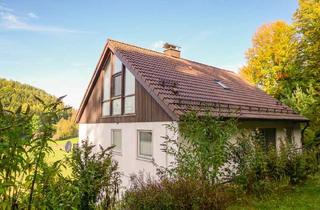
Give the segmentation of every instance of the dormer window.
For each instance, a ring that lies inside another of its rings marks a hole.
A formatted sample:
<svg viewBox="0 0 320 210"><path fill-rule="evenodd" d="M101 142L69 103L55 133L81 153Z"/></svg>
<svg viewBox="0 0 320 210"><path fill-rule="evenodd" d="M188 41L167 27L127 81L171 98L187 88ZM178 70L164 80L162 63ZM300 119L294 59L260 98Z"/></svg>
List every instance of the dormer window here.
<svg viewBox="0 0 320 210"><path fill-rule="evenodd" d="M102 116L118 115L129 114L135 113L135 79L131 72L125 68L125 67L122 63L115 55L111 54L105 68L104 74L104 85L102 107Z"/></svg>

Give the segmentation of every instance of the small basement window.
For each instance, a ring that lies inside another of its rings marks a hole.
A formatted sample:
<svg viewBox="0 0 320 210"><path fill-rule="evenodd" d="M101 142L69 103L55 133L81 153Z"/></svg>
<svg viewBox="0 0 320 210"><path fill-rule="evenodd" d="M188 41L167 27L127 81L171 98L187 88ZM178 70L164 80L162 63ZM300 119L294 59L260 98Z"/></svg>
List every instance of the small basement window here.
<svg viewBox="0 0 320 210"><path fill-rule="evenodd" d="M223 88L226 89L228 89L229 91L230 87L229 87L220 80L215 79L214 81Z"/></svg>

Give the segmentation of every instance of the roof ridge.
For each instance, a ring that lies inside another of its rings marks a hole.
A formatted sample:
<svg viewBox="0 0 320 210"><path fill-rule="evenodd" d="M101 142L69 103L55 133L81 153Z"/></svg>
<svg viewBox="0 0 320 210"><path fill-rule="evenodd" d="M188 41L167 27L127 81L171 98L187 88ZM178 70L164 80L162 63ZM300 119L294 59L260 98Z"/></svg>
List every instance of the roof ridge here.
<svg viewBox="0 0 320 210"><path fill-rule="evenodd" d="M224 69L217 67L206 64L192 60L183 58L177 58L167 55L164 54L164 53L157 51L142 47L132 44L127 43L120 41L108 38L108 41L115 42L126 45L137 48L142 50L146 50L151 52L156 53L169 58L178 60L182 60L195 63L196 64L204 65L208 67L214 68L218 70L230 72L235 74L236 73L231 70Z"/></svg>

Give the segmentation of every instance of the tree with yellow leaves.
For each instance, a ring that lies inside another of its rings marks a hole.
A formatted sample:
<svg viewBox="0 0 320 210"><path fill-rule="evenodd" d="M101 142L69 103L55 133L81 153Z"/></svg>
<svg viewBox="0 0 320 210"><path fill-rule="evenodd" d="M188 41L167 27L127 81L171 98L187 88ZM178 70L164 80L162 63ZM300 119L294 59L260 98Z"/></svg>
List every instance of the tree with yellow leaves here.
<svg viewBox="0 0 320 210"><path fill-rule="evenodd" d="M286 81L290 76L290 72L293 66L294 57L297 46L297 37L296 39L294 28L283 21L278 21L261 26L255 34L252 40L253 46L246 53L247 63L240 71L241 76L251 83L259 87L268 93L278 98L280 97L283 86L288 82Z"/></svg>
<svg viewBox="0 0 320 210"><path fill-rule="evenodd" d="M289 25L283 21L276 21L272 23L261 26L254 35L252 41L253 46L246 52L247 63L240 71L240 75L245 79L290 106L298 112L310 119L310 126L305 133L306 140L313 142L318 139L320 140L320 0L299 0L299 6L293 17L293 24Z"/></svg>

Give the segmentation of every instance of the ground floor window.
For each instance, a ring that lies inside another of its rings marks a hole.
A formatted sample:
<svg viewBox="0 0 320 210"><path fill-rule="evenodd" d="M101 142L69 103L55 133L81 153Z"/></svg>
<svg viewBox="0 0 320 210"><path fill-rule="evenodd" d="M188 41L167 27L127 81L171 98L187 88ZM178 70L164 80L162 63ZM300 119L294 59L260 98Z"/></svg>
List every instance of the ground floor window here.
<svg viewBox="0 0 320 210"><path fill-rule="evenodd" d="M121 152L122 148L122 137L121 130L119 129L114 129L112 130L111 131L111 145L112 145L116 146L112 149L117 152Z"/></svg>
<svg viewBox="0 0 320 210"><path fill-rule="evenodd" d="M138 156L144 158L151 159L153 155L152 142L152 131L143 130L139 130L138 133Z"/></svg>
<svg viewBox="0 0 320 210"><path fill-rule="evenodd" d="M290 128L286 128L286 137L289 143L293 143L293 128L289 127Z"/></svg>
<svg viewBox="0 0 320 210"><path fill-rule="evenodd" d="M274 128L262 128L264 129L259 129L259 132L261 136L264 141L264 144L266 148L275 147L276 145L276 129Z"/></svg>

